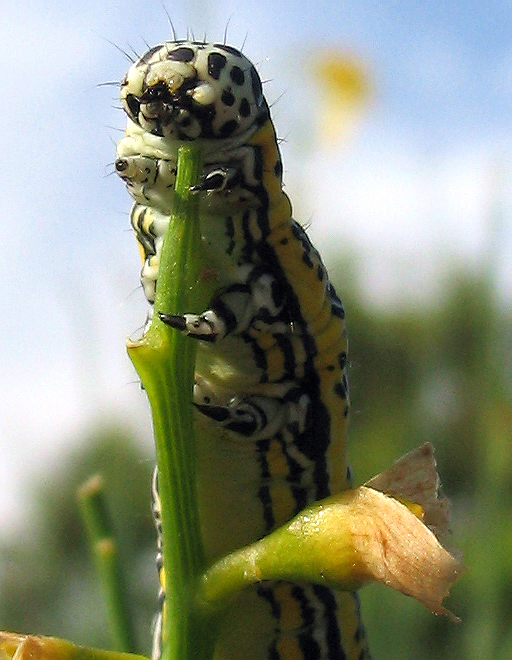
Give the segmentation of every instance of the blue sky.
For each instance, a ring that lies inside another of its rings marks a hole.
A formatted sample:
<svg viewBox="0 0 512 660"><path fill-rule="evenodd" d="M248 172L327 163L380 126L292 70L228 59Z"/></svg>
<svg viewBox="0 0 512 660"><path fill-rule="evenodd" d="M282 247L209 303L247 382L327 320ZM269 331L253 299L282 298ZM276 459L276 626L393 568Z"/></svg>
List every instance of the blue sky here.
<svg viewBox="0 0 512 660"><path fill-rule="evenodd" d="M179 37L190 27L197 38L223 40L227 21L228 42L239 47L258 65L283 143L286 185L299 220L309 224L312 237L329 262L338 253L355 250L361 257L361 285L373 302L411 300L423 292L436 296L436 275L451 258L471 267L484 258L492 243L487 220L491 206L499 205L502 222L493 253L501 295L510 301L511 195L512 8L508 1L472 2L284 1L255 3L219 2L167 3ZM142 324L146 308L138 284L138 256L128 225L129 197L113 172L114 145L125 123L116 101L116 89L97 84L121 79L129 62L111 43L142 53L147 47L172 37L165 13L159 2L93 0L73 2L3 1L0 46L3 88L0 129L3 151L0 168L4 192L0 230L4 248L0 288L2 358L0 362L0 430L4 444L0 481L14 496L0 503L0 527L18 522L24 498L23 477L60 458L71 438L106 416L123 419L150 443L146 404L124 352L124 340ZM329 148L319 142L314 131L318 98L311 74L311 58L330 48L356 55L372 75L373 100L349 142Z"/></svg>

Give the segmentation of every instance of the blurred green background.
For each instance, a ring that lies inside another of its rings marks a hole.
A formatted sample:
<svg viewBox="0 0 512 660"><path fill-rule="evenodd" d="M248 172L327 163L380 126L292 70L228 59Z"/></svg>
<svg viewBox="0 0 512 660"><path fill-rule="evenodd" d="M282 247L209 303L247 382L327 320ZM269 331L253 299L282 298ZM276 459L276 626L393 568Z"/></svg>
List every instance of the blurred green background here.
<svg viewBox="0 0 512 660"><path fill-rule="evenodd" d="M445 493L453 500L453 545L462 551L467 570L446 605L463 620L458 626L430 614L417 603L383 587L369 586L361 590L364 618L374 657L378 660L410 658L508 659L512 657L512 496L511 441L510 316L497 304L488 270L447 272L442 298L424 307L383 312L365 304L349 286L357 263L332 263L333 279L345 296L351 342L352 420L350 454L357 484L380 471L402 454L428 440L434 443ZM140 451L137 440L116 427L96 428L40 485L34 484L34 505L24 537L4 542L0 550L0 618L5 629L56 635L84 644L109 648L104 609L76 507L75 488L93 472L100 471L107 480L109 503L121 542L141 651L148 652L150 622L155 608L157 583L153 564L155 541L149 510L150 457Z"/></svg>

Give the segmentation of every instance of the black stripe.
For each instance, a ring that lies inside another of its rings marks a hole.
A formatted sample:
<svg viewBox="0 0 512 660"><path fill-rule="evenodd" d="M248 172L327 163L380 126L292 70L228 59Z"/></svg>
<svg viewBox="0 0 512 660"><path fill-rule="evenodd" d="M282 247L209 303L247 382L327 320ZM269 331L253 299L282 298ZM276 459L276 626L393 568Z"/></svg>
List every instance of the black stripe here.
<svg viewBox="0 0 512 660"><path fill-rule="evenodd" d="M254 66L251 66L250 71L252 91L257 105L260 105L263 99L263 95L262 86L261 80Z"/></svg>
<svg viewBox="0 0 512 660"><path fill-rule="evenodd" d="M242 256L245 261L252 263L253 261L253 254L255 247L255 241L251 231L250 230L250 226L251 212L247 209L242 216L242 227L243 243Z"/></svg>
<svg viewBox="0 0 512 660"><path fill-rule="evenodd" d="M135 231L136 237L140 244L144 252L144 255L146 259L156 254L155 241L144 231L143 226L144 221L148 208L144 206L141 212L136 214L136 220L133 224L133 213L132 216L132 225Z"/></svg>
<svg viewBox="0 0 512 660"><path fill-rule="evenodd" d="M226 328L226 334L232 333L236 329L237 325L237 320L235 315L231 309L224 303L220 297L213 300L212 302L211 309L224 321Z"/></svg>
<svg viewBox="0 0 512 660"><path fill-rule="evenodd" d="M309 502L308 493L308 489L301 486L300 483L301 478L305 470L295 459L290 456L287 445L281 434L275 437L280 441L282 453L285 457L289 472L287 476L287 480L290 484L292 494L295 504L294 510L291 516L294 516L304 509Z"/></svg>
<svg viewBox="0 0 512 660"><path fill-rule="evenodd" d="M308 394L311 403L308 410L305 432L297 437L297 447L304 455L315 463L313 476L316 489L316 500L330 495L326 457L326 453L331 441L330 434L330 414L321 398L320 387L320 378L314 363L317 350L315 338L311 335L302 314L299 302L293 286L285 275L281 262L267 240L257 243L256 249L261 261L266 264L284 293L289 320L296 326L304 344L306 359L304 365L304 376L298 384L302 391ZM269 232L268 196L265 190L260 199L265 198L265 204L257 211L259 224L266 239ZM292 221L292 232L305 248L310 248L311 244L303 229L296 223Z"/></svg>
<svg viewBox="0 0 512 660"><path fill-rule="evenodd" d="M341 301L337 295L332 283L329 282L327 286L327 292L331 305L331 311L333 315L343 319L345 318L345 312Z"/></svg>
<svg viewBox="0 0 512 660"><path fill-rule="evenodd" d="M285 335L275 335L274 337L279 348L283 355L284 361L283 375L281 379L282 381L295 378L296 366L295 354L290 339Z"/></svg>
<svg viewBox="0 0 512 660"><path fill-rule="evenodd" d="M321 602L324 607L323 617L325 620L325 627L326 643L328 650L328 660L346 660L346 655L342 647L336 612L337 614L337 604L333 592L329 589L322 586L314 585L311 587L317 599Z"/></svg>
<svg viewBox="0 0 512 660"><path fill-rule="evenodd" d="M272 502L268 485L270 477L270 473L267 458L270 445L270 440L260 440L256 446L256 452L258 463L260 467L260 482L262 484L258 490L258 496L263 508L263 519L265 523L265 532L267 533L275 526L275 520L272 507Z"/></svg>
<svg viewBox="0 0 512 660"><path fill-rule="evenodd" d="M250 344L253 356L254 363L257 369L261 370L262 374L260 379L260 383L268 382L268 367L267 354L259 345L255 339L246 333L242 333L240 336L246 343Z"/></svg>
<svg viewBox="0 0 512 660"><path fill-rule="evenodd" d="M258 595L268 602L270 606L272 616L279 622L281 615L281 610L280 606L275 597L274 591L272 588L260 586L257 590Z"/></svg>
<svg viewBox="0 0 512 660"><path fill-rule="evenodd" d="M232 216L228 216L226 219L226 234L230 241L226 250L226 253L231 256L236 245L234 238L235 234L234 222Z"/></svg>
<svg viewBox="0 0 512 660"><path fill-rule="evenodd" d="M297 636L297 641L302 653L302 657L308 660L318 660L321 656L321 649L314 635L317 631L317 615L316 608L312 606L306 595L305 590L301 587L295 585L291 587L291 595L300 604L301 616L302 620L301 631Z"/></svg>

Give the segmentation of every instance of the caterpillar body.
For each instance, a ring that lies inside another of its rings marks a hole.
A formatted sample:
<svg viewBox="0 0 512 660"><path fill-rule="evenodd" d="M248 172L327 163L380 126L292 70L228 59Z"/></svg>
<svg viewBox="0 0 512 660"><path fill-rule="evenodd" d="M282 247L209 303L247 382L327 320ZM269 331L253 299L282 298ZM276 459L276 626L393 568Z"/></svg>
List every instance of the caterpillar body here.
<svg viewBox="0 0 512 660"><path fill-rule="evenodd" d="M198 341L194 397L197 436L197 483L202 537L209 562L260 538L293 517L308 504L349 487L345 448L348 417L347 342L343 307L328 278L325 267L301 226L293 220L290 202L282 187L282 166L276 136L257 70L243 54L228 45L175 40L152 48L131 67L121 84L121 101L128 118L126 134L117 146L116 169L134 199L131 220L143 261L141 280L147 300L153 304L161 247L172 206L178 144L198 140L204 155L204 171L199 185L203 275L213 293L207 310L182 310L182 316L161 315L162 320ZM216 647L214 660L361 660L369 658L356 595L307 584L267 582L246 591L227 614ZM159 528L158 480L154 480L154 514ZM157 625L153 658L159 658L162 639ZM162 584L161 605L165 616L165 592Z"/></svg>

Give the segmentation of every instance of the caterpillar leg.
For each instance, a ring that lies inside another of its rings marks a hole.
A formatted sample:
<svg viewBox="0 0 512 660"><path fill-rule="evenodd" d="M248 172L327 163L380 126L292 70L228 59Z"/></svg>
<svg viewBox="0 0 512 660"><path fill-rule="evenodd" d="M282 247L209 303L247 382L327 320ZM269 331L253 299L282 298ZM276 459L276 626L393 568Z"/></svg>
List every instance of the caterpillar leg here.
<svg viewBox="0 0 512 660"><path fill-rule="evenodd" d="M131 129L131 135L125 137L118 143L115 164L116 172L125 183L131 195L137 203L150 206L163 213L170 213L172 209L173 192L177 170L176 155L170 151L166 153L165 145L157 138L148 138L140 128L134 125ZM200 183L191 190L196 193L205 193L208 198L221 197L218 201L222 205L234 205L237 209L240 200L247 204L260 204L252 191L261 184L262 164L254 146L241 146L233 149L216 151L206 156L204 168ZM242 196L231 194L237 189ZM213 201L214 208L217 203Z"/></svg>
<svg viewBox="0 0 512 660"><path fill-rule="evenodd" d="M161 321L166 324L185 333L188 337L189 336L206 341L215 341L219 338L225 336L225 324L222 319L214 312L210 310L201 315L185 314L184 316L170 315L159 312L158 315Z"/></svg>
<svg viewBox="0 0 512 660"><path fill-rule="evenodd" d="M172 209L173 187L175 183L177 170L175 161L134 153L131 145L133 141L125 138L130 144L130 149L123 149L123 140L118 147L118 156L115 162L115 167L118 174L125 183L130 194L137 203L150 206L164 213L170 213Z"/></svg>
<svg viewBox="0 0 512 660"><path fill-rule="evenodd" d="M294 383L281 383L282 396L262 396L256 395L232 396L224 400L215 394L215 389L204 379L196 378L194 389L194 406L203 415L213 420L223 428L253 440L272 437L285 428L293 428L295 432L303 433L306 426L306 420L311 404L309 396L298 389Z"/></svg>
<svg viewBox="0 0 512 660"><path fill-rule="evenodd" d="M285 308L285 296L273 274L258 266L250 266L241 270L241 275L245 276L245 281L231 285L213 299L210 308L201 314L172 315L159 312L159 318L166 324L183 332L188 336L210 342L216 342L229 334L238 335L251 328L256 330L268 332L273 335L290 332L290 326L283 312Z"/></svg>
<svg viewBox="0 0 512 660"><path fill-rule="evenodd" d="M265 397L242 398L234 397L225 405L195 404L196 409L204 415L210 418L228 430L247 437L256 438L275 434L284 423L286 418L286 410L278 400Z"/></svg>
<svg viewBox="0 0 512 660"><path fill-rule="evenodd" d="M217 167L202 176L199 184L191 188L191 192L209 192L213 193L234 189L241 180L240 170L230 167Z"/></svg>

